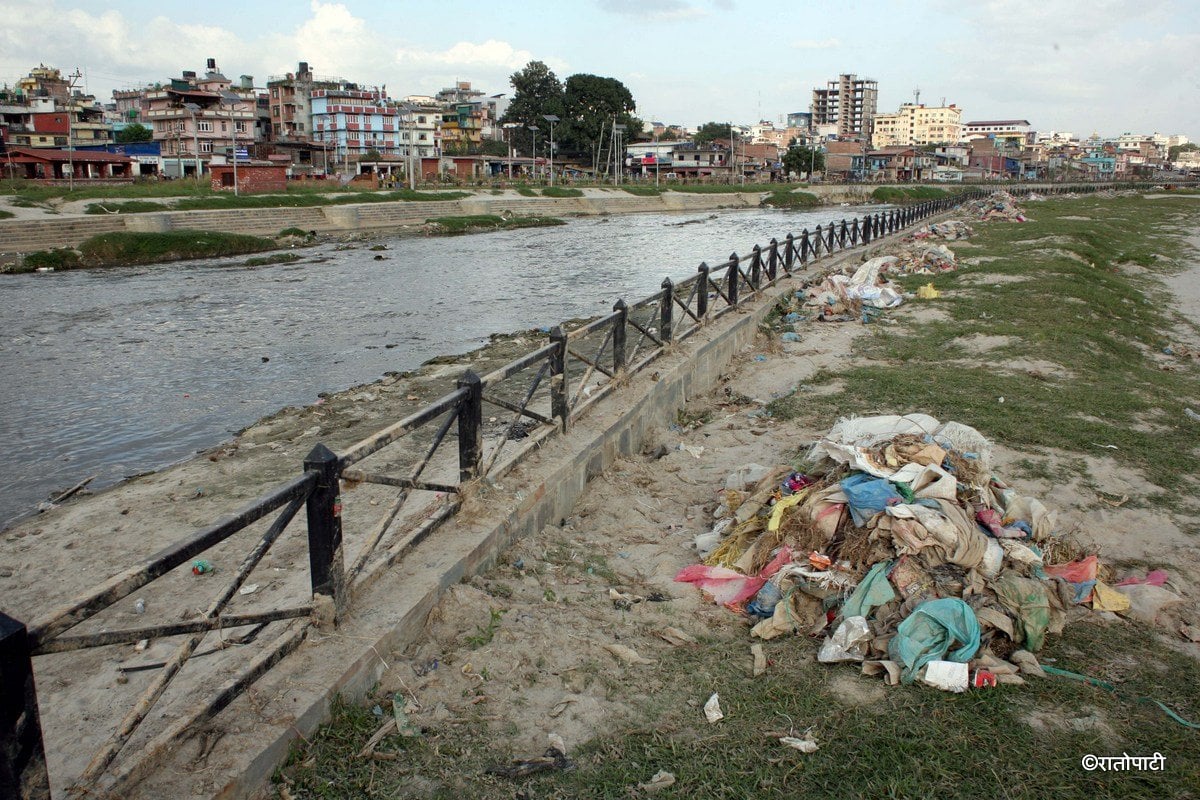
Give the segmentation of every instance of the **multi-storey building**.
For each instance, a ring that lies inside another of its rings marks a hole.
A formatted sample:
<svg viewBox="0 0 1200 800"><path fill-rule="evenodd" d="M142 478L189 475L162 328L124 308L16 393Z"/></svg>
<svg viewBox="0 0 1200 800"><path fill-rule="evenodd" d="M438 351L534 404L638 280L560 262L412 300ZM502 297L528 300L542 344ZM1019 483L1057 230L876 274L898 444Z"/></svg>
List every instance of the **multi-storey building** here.
<svg viewBox="0 0 1200 800"><path fill-rule="evenodd" d="M219 72L215 60L210 58L207 62L207 70L201 77L190 71L183 72L182 77L145 91L145 119L152 126L154 140L160 142L165 174L172 175L194 174L197 168L202 170L215 154L225 156L232 152L235 142L239 151L250 147L257 139L257 98L252 77L243 75L236 84Z"/></svg>
<svg viewBox="0 0 1200 800"><path fill-rule="evenodd" d="M398 104L401 148L400 154L406 157L434 158L442 155L440 126L442 115L440 106L433 98L425 96L408 96L402 103Z"/></svg>
<svg viewBox="0 0 1200 800"><path fill-rule="evenodd" d="M874 119L871 143L874 148L951 143L957 143L962 136L961 110L953 104L942 107L927 107L922 104L906 104L901 105L898 112L891 114L877 114Z"/></svg>
<svg viewBox="0 0 1200 800"><path fill-rule="evenodd" d="M870 134L873 119L877 113L878 83L870 79L860 79L854 74L841 74L837 80L827 82L826 88L813 90L811 111L813 126L836 125L837 136L846 137L866 136Z"/></svg>
<svg viewBox="0 0 1200 800"><path fill-rule="evenodd" d="M272 130L272 140L277 144L305 144L313 141L312 98L314 90L333 90L350 86L344 78L314 75L308 62L299 62L297 72L270 77L267 83L268 104Z"/></svg>
<svg viewBox="0 0 1200 800"><path fill-rule="evenodd" d="M345 84L335 89L316 89L312 91L311 110L314 141L322 146L337 161L344 163L360 159L373 150L384 156L402 154L397 108L389 102L384 90L360 88L355 84Z"/></svg>
<svg viewBox="0 0 1200 800"><path fill-rule="evenodd" d="M962 138L967 141L982 138L989 138L1019 146L1033 142L1036 138L1036 132L1032 130L1029 120L1020 119L970 121L963 124Z"/></svg>

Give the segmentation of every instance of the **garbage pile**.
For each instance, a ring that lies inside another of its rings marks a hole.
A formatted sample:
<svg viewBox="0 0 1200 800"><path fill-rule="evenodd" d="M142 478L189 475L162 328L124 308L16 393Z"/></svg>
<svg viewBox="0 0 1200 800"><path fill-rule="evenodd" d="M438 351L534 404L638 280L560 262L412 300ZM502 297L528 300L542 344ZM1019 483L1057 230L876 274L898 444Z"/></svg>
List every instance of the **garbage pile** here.
<svg viewBox="0 0 1200 800"><path fill-rule="evenodd" d="M964 221L954 219L923 225L904 238L904 241L930 239L935 239L947 241L953 241L970 237L975 231Z"/></svg>
<svg viewBox="0 0 1200 800"><path fill-rule="evenodd" d="M843 270L829 273L822 277L819 283L808 285L803 289L803 303L807 307L816 309L816 320L821 321L847 321L861 317L867 322L878 310L899 306L903 301L903 294L891 285L886 275L887 271L895 271L901 260L895 256L885 256L871 259L860 265L847 265Z"/></svg>
<svg viewBox="0 0 1200 800"><path fill-rule="evenodd" d="M993 472L991 445L974 427L921 414L843 419L810 449L803 471L747 465L728 477L713 529L695 539L703 562L683 568L674 580L695 584L718 603L756 619L751 635L765 640L789 634L825 636L817 657L823 663L856 662L864 674L882 676L889 685L921 681L950 691L1024 681L1023 676L1044 674L1036 656L1047 636L1060 633L1073 607L1153 617L1159 605L1180 600L1163 586L1164 572L1112 586L1111 569L1055 531L1056 516L1037 499L1020 494Z"/></svg>
<svg viewBox="0 0 1200 800"><path fill-rule="evenodd" d="M1028 221L1023 211L1017 204L1012 195L1004 191L996 191L986 198L972 201L966 204L965 209L981 221L996 220L1020 222Z"/></svg>
<svg viewBox="0 0 1200 800"><path fill-rule="evenodd" d="M917 240L919 241L902 242L896 252L897 262L889 267L890 271L897 273L931 275L957 270L957 260L954 252L946 245Z"/></svg>

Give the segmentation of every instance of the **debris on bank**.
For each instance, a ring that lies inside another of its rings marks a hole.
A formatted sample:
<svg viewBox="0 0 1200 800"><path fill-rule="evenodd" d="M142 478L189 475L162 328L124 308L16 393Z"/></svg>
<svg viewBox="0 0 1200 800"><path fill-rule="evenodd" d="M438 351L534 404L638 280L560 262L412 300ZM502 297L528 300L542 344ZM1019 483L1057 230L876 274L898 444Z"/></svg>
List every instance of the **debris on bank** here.
<svg viewBox="0 0 1200 800"><path fill-rule="evenodd" d="M971 201L963 205L967 213L982 221L991 221L996 220L1016 222L1027 222L1027 218L1013 196L1006 191L997 191L985 198Z"/></svg>
<svg viewBox="0 0 1200 800"><path fill-rule="evenodd" d="M755 620L751 635L764 640L792 634L823 638L817 657L823 663L854 662L865 675L882 677L888 685L922 682L954 692L1003 684L1018 684L1045 673L1036 656L1048 636L1059 634L1068 620L1087 613L1109 612L1152 623L1162 608L1183 600L1164 586L1168 576L1160 570L1117 582L1111 568L1056 529L1056 515L1035 498L1023 495L992 471L992 444L974 428L959 422L942 422L924 414L843 419L811 447L801 472L782 465L751 484L755 470L740 469L727 479L712 530L695 539L702 562L682 569L674 579L695 584L714 601Z"/></svg>

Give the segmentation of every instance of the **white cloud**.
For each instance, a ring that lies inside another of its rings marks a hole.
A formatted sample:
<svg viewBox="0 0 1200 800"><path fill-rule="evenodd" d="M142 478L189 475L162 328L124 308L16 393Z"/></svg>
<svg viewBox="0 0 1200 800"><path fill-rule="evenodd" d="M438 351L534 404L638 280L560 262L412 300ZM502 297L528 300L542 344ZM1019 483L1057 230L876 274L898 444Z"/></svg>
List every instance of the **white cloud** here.
<svg viewBox="0 0 1200 800"><path fill-rule="evenodd" d="M679 21L687 19L707 17L710 12L698 4L681 0L599 0L598 5L604 11L644 21ZM719 9L728 9L732 5L726 0L715 3Z"/></svg>

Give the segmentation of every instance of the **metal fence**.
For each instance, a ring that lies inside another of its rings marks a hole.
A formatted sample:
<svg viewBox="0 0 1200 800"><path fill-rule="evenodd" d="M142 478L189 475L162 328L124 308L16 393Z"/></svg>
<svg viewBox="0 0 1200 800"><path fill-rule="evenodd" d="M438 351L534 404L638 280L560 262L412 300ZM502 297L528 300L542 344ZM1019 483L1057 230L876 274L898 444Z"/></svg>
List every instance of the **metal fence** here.
<svg viewBox="0 0 1200 800"><path fill-rule="evenodd" d="M33 657L168 637L184 637L79 776L71 784L70 793L123 792L188 730L219 712L302 642L310 626L336 625L357 592L455 515L469 486L482 477L495 479L548 437L565 433L593 406L677 342L760 296L760 292L813 262L848 249L863 246L987 194L977 190L803 230L713 265L701 263L695 274L680 281L665 279L659 292L631 304L619 299L610 314L572 328L565 323L550 330L546 344L483 376L466 371L455 390L338 454L319 443L306 457L300 474L223 519L112 577L25 626L0 612L0 797L48 797L48 783L34 682ZM198 617L175 623L72 634L71 630L152 582L252 527L264 528L227 581ZM265 632L275 633L207 698L192 698L188 710L139 748L142 758L112 769L120 753L209 632L247 629L243 641ZM227 613L226 608L303 507L309 567L308 595L294 603L251 613ZM347 564L343 552L341 490L357 484L383 485L399 490ZM1107 186L1046 188L1045 193L1094 192ZM489 428L483 410L485 404L508 414Z"/></svg>

